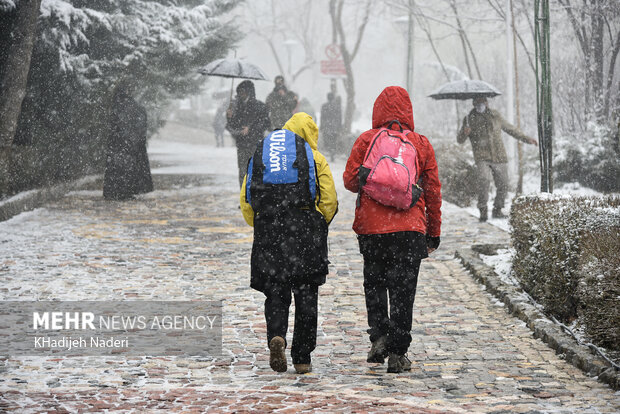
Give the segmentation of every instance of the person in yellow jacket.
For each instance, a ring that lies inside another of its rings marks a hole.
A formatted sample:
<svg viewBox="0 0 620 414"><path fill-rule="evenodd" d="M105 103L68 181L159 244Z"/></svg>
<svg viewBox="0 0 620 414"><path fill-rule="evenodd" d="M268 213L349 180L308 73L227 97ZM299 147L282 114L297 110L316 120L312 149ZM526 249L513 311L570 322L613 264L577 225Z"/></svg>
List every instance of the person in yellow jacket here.
<svg viewBox="0 0 620 414"><path fill-rule="evenodd" d="M267 339L270 352L270 365L273 370L284 373L288 368L285 352L289 310L293 294L295 299L295 321L291 355L295 370L299 373L311 372L311 353L315 349L318 311L318 287L324 283L328 272L327 241L328 226L337 212L338 204L333 177L326 159L318 150L318 127L308 114L300 112L293 115L280 130L273 131L260 144L248 167L248 173L244 178L240 194L241 209L246 222L255 228L251 259L251 287L265 293L265 314L267 326ZM294 157L295 163L286 162ZM287 177L294 177L291 181L286 181Z"/></svg>

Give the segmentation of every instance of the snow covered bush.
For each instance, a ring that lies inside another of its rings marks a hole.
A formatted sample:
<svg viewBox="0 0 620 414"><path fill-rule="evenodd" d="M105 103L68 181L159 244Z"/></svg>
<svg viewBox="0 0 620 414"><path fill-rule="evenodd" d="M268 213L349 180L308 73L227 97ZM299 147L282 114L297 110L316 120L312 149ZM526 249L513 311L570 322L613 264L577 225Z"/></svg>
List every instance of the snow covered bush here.
<svg viewBox="0 0 620 414"><path fill-rule="evenodd" d="M565 323L570 323L576 320L593 342L620 351L620 260L617 255L620 250L620 197L577 197L544 195L539 196L523 196L514 200L510 216L510 223L513 229L512 240L515 253L513 260L513 272L524 290L542 305L548 313Z"/></svg>
<svg viewBox="0 0 620 414"><path fill-rule="evenodd" d="M577 272L581 275L578 288L578 294L581 301L580 315L583 319L586 334L603 347L620 352L620 235L617 226L604 229L596 233L588 233L583 235L582 242L586 247L583 251Z"/></svg>
<svg viewBox="0 0 620 414"><path fill-rule="evenodd" d="M464 150L464 147L454 142L448 142L445 140L438 140L433 143L438 164L439 176L442 186L442 197L448 201L462 207L466 207L470 205L477 195L475 187L477 180L475 165L471 154L471 150Z"/></svg>
<svg viewBox="0 0 620 414"><path fill-rule="evenodd" d="M565 135L559 135L556 139L555 148L557 148L554 163L557 180L561 182L576 182L602 192L620 192L620 154L615 142L615 132L612 128L589 121L584 132L576 132Z"/></svg>

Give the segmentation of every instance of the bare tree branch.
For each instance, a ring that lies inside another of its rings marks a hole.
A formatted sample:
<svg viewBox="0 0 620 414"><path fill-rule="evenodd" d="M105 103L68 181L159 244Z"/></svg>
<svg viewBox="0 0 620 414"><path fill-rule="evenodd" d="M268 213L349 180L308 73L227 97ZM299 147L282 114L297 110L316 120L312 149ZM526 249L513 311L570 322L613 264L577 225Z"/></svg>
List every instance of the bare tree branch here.
<svg viewBox="0 0 620 414"><path fill-rule="evenodd" d="M451 81L450 75L449 74L434 43L430 30L428 26L428 22L422 17L417 14L413 14L418 22L421 29L426 35L434 54L437 59L446 78L448 82Z"/></svg>
<svg viewBox="0 0 620 414"><path fill-rule="evenodd" d="M505 14L501 8L494 4L491 0L487 0L487 1L489 4L496 12L500 17L503 21L505 18Z"/></svg>
<svg viewBox="0 0 620 414"><path fill-rule="evenodd" d="M365 14L361 24L358 29L358 32L356 42L352 52L351 53L351 62L356 56L358 51L364 34L365 28L368 22L369 18L372 0L367 0Z"/></svg>
<svg viewBox="0 0 620 414"><path fill-rule="evenodd" d="M564 8L566 12L573 27L573 29L581 47L584 56L589 57L589 42L587 38L587 34L584 26L580 25L579 21L583 22L585 17L582 10L582 15L580 20L578 20L574 14L572 4L571 6L570 0L557 0Z"/></svg>
<svg viewBox="0 0 620 414"><path fill-rule="evenodd" d="M312 60L312 61L307 62L298 69L292 76L293 83L304 71L311 69L316 63L316 60Z"/></svg>

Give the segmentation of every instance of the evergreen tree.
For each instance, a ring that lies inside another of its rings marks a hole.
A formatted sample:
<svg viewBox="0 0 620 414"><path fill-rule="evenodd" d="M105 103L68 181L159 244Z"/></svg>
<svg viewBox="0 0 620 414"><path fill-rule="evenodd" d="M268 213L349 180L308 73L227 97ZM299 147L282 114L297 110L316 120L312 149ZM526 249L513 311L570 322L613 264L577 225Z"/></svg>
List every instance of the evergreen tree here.
<svg viewBox="0 0 620 414"><path fill-rule="evenodd" d="M83 0L42 0L26 95L22 106L14 144L34 146L38 155L28 167L45 172L33 175L17 170L13 177L19 187L41 184L42 177L53 180L68 178L92 171L101 171L108 126L109 98L112 90L121 79L132 86L134 96L148 108L151 131L159 124L158 114L169 100L195 93L207 78L196 74L198 68L214 59L225 56L229 48L242 37L238 30L225 19L225 14L239 4L241 0L103 0L95 2ZM0 18L18 2L28 0L0 0Z"/></svg>

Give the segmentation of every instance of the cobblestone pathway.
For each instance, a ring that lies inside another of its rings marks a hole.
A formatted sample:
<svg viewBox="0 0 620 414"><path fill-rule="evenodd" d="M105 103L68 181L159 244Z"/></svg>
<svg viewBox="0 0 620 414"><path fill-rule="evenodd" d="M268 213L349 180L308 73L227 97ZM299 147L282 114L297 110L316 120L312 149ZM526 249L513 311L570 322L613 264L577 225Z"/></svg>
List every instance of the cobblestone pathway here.
<svg viewBox="0 0 620 414"><path fill-rule="evenodd" d="M362 263L351 227L354 197L339 187L340 211L330 230L330 258L333 264L326 284L320 289L319 344L313 356L314 373L296 376L291 366L286 374L277 374L269 369L262 295L248 288L252 230L245 225L237 207L237 187L235 175L155 175L156 191L129 202L104 202L99 191L76 191L58 202L0 224L0 298L7 300L156 300L220 299L224 300L224 354L222 358L124 357L41 358L25 357L0 359L0 411L31 412L60 412L120 410L173 412L281 410L289 413L307 410L339 411L446 412L538 412L595 413L620 411L620 396L559 358L480 287L452 256L458 243L498 242L498 231L489 225L479 226L474 218L447 204L440 250L423 263L414 312L413 342L409 354L414 366L410 373L387 374L385 366L365 363L368 344L361 277ZM342 173L336 165L335 177Z"/></svg>

